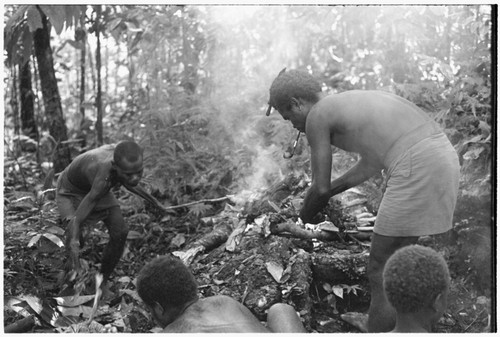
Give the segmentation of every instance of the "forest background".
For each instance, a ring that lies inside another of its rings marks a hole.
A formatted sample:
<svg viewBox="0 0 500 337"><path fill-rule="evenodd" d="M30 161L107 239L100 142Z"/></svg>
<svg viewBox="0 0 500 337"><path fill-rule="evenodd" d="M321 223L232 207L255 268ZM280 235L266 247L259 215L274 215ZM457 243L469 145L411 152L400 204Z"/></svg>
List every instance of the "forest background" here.
<svg viewBox="0 0 500 337"><path fill-rule="evenodd" d="M466 247L456 263L457 272L481 294L491 295L495 233L492 228L492 163L496 104L496 40L496 6L246 6L74 5L5 5L4 10L4 227L12 220L19 220L19 211L32 212L43 209L40 197L50 192L52 180L76 155L91 148L125 139L135 139L145 150L145 181L150 191L167 206L262 189L294 172L310 173L308 148L305 137L301 137L295 156L289 160L283 158L283 151L296 138L296 131L276 113L266 116L269 85L283 67L306 69L322 81L325 92L336 93L356 89L390 91L410 100L427 112L442 126L458 153L462 167L459 202L455 221L462 230ZM333 149L335 158L332 173L336 177L353 165L358 156ZM201 217L214 211L211 205L201 203L187 209L190 215ZM4 280L14 280L22 271L4 261ZM12 244L8 229L4 229L6 243ZM31 241L33 233L14 239ZM42 220L37 217L41 232L45 228Z"/></svg>

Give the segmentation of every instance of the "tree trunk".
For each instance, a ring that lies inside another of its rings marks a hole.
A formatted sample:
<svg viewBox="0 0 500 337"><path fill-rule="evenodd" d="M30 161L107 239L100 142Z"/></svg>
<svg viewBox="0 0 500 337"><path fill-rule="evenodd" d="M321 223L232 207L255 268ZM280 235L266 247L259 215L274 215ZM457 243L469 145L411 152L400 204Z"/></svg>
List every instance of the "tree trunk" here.
<svg viewBox="0 0 500 337"><path fill-rule="evenodd" d="M96 14L95 31L97 40L96 53L96 58L97 80L97 93L96 97L97 113L96 129L97 133L97 142L100 147L103 143L103 121L102 98L101 75L101 71L100 36L100 32L101 6L97 4L96 9Z"/></svg>
<svg viewBox="0 0 500 337"><path fill-rule="evenodd" d="M82 47L80 59L80 72L81 70L80 79L80 110L81 120L80 124L79 137L83 139L81 145L83 149L87 146L87 142L86 133L84 127L86 121L85 114L85 104L86 82L86 50L87 52L86 43L86 33L82 28L81 30L83 35L82 38L82 44L81 42Z"/></svg>
<svg viewBox="0 0 500 337"><path fill-rule="evenodd" d="M11 95L10 104L10 105L12 109L14 125L14 134L19 136L20 132L19 111L19 104L17 94L17 76L15 66L11 67L12 73Z"/></svg>
<svg viewBox="0 0 500 337"><path fill-rule="evenodd" d="M52 154L52 158L55 172L61 172L70 162L70 152L68 146L62 142L67 141L67 128L65 124L55 73L52 50L50 44L50 26L47 18L42 11L38 9L42 18L43 28L37 29L34 33L34 44L41 84L45 111L48 120L49 132L57 144Z"/></svg>
<svg viewBox="0 0 500 337"><path fill-rule="evenodd" d="M83 122L85 118L85 109L84 105L85 101L85 87L86 83L85 79L86 71L86 39L85 35L83 35L82 40L82 47L80 55L80 112L83 124ZM84 31L82 34L86 34Z"/></svg>
<svg viewBox="0 0 500 337"><path fill-rule="evenodd" d="M34 111L34 96L32 88L31 69L29 60L23 64L19 64L20 82L20 94L21 116L21 125L23 133L27 136L35 140L39 140L39 135L36 123Z"/></svg>
<svg viewBox="0 0 500 337"><path fill-rule="evenodd" d="M182 30L182 62L184 66L182 77L181 86L185 89L186 93L190 95L195 93L197 85L196 74L196 69L197 63L196 56L190 43L189 39L192 35L189 30L189 16L188 9L185 7L183 10L183 15L185 19L182 22L181 28Z"/></svg>

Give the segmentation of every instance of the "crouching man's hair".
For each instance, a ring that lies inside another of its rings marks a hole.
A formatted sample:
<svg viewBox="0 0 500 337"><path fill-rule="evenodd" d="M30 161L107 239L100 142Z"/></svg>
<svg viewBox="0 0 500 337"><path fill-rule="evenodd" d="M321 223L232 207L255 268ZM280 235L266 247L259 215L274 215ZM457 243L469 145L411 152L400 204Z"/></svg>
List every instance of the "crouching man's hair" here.
<svg viewBox="0 0 500 337"><path fill-rule="evenodd" d="M178 307L197 298L197 284L193 275L180 259L170 256L162 256L153 260L141 269L137 281L137 291L142 300L149 306L153 306L155 302L161 304L163 308Z"/></svg>

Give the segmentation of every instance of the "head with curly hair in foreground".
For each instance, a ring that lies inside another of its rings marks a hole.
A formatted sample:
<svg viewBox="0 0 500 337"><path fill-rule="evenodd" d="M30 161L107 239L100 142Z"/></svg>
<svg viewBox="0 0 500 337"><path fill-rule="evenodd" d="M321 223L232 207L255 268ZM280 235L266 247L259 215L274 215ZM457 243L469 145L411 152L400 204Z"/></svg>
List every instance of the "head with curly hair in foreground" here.
<svg viewBox="0 0 500 337"><path fill-rule="evenodd" d="M443 257L431 248L415 245L409 245L398 250L388 259L383 272L383 284L388 300L397 312L397 317L396 329L402 329L406 331L417 329L404 324L402 328L400 318L406 318L413 323L420 322L421 327L428 331L443 313L447 305L447 298L450 281L449 270Z"/></svg>
<svg viewBox="0 0 500 337"><path fill-rule="evenodd" d="M141 298L151 311L154 318L164 326L173 321L182 310L189 304L198 300L197 283L193 275L190 271L179 258L171 256L163 256L154 259L142 268L137 279L137 292Z"/></svg>

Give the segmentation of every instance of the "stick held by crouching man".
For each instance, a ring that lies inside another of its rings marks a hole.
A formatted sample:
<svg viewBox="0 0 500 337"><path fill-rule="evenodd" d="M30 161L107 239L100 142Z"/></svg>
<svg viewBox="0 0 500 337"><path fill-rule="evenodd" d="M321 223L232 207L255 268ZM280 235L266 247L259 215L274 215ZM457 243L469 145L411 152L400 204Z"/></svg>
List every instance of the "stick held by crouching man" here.
<svg viewBox="0 0 500 337"><path fill-rule="evenodd" d="M139 295L148 308L156 322L165 330L161 332L178 333L240 333L259 332L263 333L278 332L302 333L306 331L295 311L290 305L280 303L274 305L269 309L267 321L267 328L255 317L247 307L228 296L218 295L205 298L198 298L197 283L193 275L179 258L168 256L163 256L153 260L141 269L137 281L137 290Z"/></svg>
<svg viewBox="0 0 500 337"><path fill-rule="evenodd" d="M383 285L388 301L396 309L396 325L392 332L432 332L433 327L446 310L450 281L449 270L443 257L431 248L417 245L410 245L397 250L388 260L385 266L383 274Z"/></svg>

